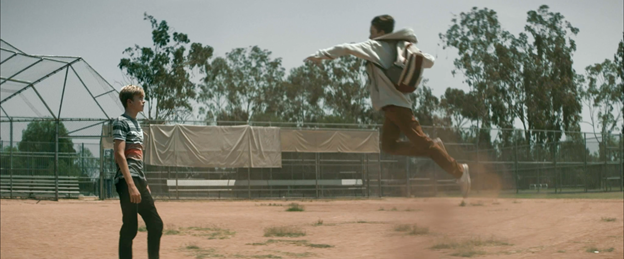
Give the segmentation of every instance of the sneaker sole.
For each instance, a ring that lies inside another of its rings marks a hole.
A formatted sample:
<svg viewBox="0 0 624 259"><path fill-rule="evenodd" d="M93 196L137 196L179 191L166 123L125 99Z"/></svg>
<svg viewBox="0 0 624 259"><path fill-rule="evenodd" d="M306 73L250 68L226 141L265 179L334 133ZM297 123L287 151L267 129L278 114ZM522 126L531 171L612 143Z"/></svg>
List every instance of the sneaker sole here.
<svg viewBox="0 0 624 259"><path fill-rule="evenodd" d="M471 188L471 181L470 176L469 167L467 164L463 164L465 165L461 165L464 167L464 171L467 175L468 181L466 182L462 182L461 186L463 198L467 198L470 192Z"/></svg>

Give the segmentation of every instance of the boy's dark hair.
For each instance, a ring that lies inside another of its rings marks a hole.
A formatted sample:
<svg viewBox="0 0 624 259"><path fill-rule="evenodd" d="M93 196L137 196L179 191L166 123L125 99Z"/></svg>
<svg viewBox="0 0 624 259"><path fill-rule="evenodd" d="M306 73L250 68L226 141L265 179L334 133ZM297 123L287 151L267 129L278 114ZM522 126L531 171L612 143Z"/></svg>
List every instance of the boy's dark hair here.
<svg viewBox="0 0 624 259"><path fill-rule="evenodd" d="M381 15L374 17L374 18L371 23L371 25L375 27L378 31L384 31L385 33L389 33L393 32L395 22L393 17L389 15Z"/></svg>

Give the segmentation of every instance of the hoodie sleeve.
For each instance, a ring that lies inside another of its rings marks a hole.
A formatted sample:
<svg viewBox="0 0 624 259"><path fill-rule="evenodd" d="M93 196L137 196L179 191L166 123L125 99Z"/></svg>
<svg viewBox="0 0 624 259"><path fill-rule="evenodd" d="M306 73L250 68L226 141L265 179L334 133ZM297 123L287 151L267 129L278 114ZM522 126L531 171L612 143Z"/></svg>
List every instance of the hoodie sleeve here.
<svg viewBox="0 0 624 259"><path fill-rule="evenodd" d="M411 45L409 49L410 49L410 51L414 53L418 53L422 54L423 58L423 68L429 68L433 67L435 61L435 57L427 53L422 52L420 49L413 45Z"/></svg>
<svg viewBox="0 0 624 259"><path fill-rule="evenodd" d="M334 59L343 56L348 55L352 55L357 57L363 59L374 62L379 62L379 58L378 54L382 47L380 43L370 40L358 43L347 43L334 46L326 49L322 49L318 51L310 57L325 59Z"/></svg>

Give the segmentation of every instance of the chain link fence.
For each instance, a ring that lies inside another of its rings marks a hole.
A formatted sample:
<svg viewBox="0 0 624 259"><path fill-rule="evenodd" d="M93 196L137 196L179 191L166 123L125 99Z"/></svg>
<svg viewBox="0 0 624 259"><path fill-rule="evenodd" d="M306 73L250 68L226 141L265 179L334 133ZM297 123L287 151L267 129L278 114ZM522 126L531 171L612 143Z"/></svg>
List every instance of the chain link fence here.
<svg viewBox="0 0 624 259"><path fill-rule="evenodd" d="M369 197L400 196L406 197L421 196L436 196L442 193L459 193L455 180L429 159L389 155L385 153L376 154L320 153L299 153L283 152L281 168L205 168L145 166L147 179L155 198L171 199L208 198L212 199L233 198L249 199L297 197L302 198ZM622 134L601 134L572 132L503 130L422 127L431 138L440 137L450 155L460 162L470 164L474 192L497 191L521 193L539 193L610 191L623 191ZM116 169L112 150L101 150L98 143L75 143L70 146L59 146L58 153L40 150L55 150L55 143L43 142L18 142L0 141L0 173L2 197L54 196L58 186L59 197L97 196L104 199L117 197L113 180ZM58 178L55 174L55 160L58 167Z"/></svg>

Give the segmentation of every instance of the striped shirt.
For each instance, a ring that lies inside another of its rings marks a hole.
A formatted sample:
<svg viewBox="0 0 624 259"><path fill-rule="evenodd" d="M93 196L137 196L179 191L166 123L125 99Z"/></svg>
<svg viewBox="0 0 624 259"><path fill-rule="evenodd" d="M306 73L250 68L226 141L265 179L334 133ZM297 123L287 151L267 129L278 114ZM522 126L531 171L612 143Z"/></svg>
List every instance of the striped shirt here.
<svg viewBox="0 0 624 259"><path fill-rule="evenodd" d="M146 180L146 178L143 169L143 131L139 124L136 120L125 114L124 114L113 121L113 138L116 140L121 140L126 142L124 153L128 164L129 171L132 177L137 177ZM114 180L115 184L119 182L119 180L124 178L122 173L118 164L117 165L117 171Z"/></svg>

